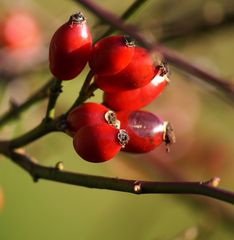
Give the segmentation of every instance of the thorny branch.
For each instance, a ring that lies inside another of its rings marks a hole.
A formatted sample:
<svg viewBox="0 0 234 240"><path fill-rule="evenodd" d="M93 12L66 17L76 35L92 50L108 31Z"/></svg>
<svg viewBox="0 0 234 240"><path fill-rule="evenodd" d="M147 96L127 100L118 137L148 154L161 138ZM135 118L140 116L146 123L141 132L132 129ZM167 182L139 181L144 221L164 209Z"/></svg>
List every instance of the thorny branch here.
<svg viewBox="0 0 234 240"><path fill-rule="evenodd" d="M148 194L152 193L157 194L193 194L206 196L221 200L229 203L234 204L234 193L221 189L217 187L219 183L220 179L216 177L208 181L204 182L159 182L136 180L132 180L106 177L75 173L64 171L63 172L62 167L46 167L38 164L33 161L28 155L15 151L11 150L4 153L7 157L9 157L17 164L29 173L33 177L34 181L38 181L40 179L44 179L59 182L75 185L91 188L106 189L111 190L131 193L136 194Z"/></svg>

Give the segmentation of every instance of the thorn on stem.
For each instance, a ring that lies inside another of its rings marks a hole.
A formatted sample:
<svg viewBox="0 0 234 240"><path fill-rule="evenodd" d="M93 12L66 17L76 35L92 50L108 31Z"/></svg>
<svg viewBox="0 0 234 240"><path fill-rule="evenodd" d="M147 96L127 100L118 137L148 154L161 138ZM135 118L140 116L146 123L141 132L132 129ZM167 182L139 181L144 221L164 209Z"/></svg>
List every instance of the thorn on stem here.
<svg viewBox="0 0 234 240"><path fill-rule="evenodd" d="M19 105L13 98L11 99L10 100L10 107L12 111L16 114L17 114L18 117L18 112L17 112Z"/></svg>
<svg viewBox="0 0 234 240"><path fill-rule="evenodd" d="M22 155L26 155L26 153L25 149L21 148L19 148L15 150L16 152Z"/></svg>
<svg viewBox="0 0 234 240"><path fill-rule="evenodd" d="M141 183L139 181L135 181L133 187L134 192L139 194L140 192L141 194L142 188Z"/></svg>
<svg viewBox="0 0 234 240"><path fill-rule="evenodd" d="M219 177L213 177L213 178L206 182L204 183L207 185L213 187L218 187L219 184L221 180Z"/></svg>
<svg viewBox="0 0 234 240"><path fill-rule="evenodd" d="M61 161L60 161L55 164L55 168L60 171L64 170L64 163Z"/></svg>
<svg viewBox="0 0 234 240"><path fill-rule="evenodd" d="M63 86L61 84L59 85L60 84L53 86L50 88L51 94L58 95L63 92Z"/></svg>

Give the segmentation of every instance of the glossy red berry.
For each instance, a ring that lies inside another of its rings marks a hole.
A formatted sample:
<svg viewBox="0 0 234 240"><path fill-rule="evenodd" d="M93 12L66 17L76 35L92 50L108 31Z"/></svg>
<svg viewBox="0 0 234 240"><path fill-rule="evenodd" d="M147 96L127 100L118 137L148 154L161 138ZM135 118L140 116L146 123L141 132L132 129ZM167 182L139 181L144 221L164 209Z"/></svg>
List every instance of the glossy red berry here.
<svg viewBox="0 0 234 240"><path fill-rule="evenodd" d="M74 78L82 71L86 64L88 60L91 51L92 45L92 40L90 32L85 20L84 16L80 13L76 13L70 17L69 21L64 24L56 31L51 40L49 50L49 55L50 69L53 75L57 78L61 80L69 80Z"/></svg>
<svg viewBox="0 0 234 240"><path fill-rule="evenodd" d="M102 39L97 42L94 46L91 53L90 57L89 62L90 67L94 74L105 75L112 75L117 73L121 71L129 64L132 59L134 52L134 45L132 41L128 38L124 36L111 36Z"/></svg>
<svg viewBox="0 0 234 240"><path fill-rule="evenodd" d="M34 47L38 45L41 39L41 34L40 29L37 22L33 16L28 12L20 10L15 10L6 15L6 16L1 24L0 43L1 41L3 46L11 49L26 49Z"/></svg>
<svg viewBox="0 0 234 240"><path fill-rule="evenodd" d="M81 128L87 125L95 125L105 123L109 123L107 124L114 125L116 122L116 118L115 113L111 111L103 105L98 103L90 102L86 102L88 103L84 103L79 106L75 108L68 114L67 119L67 125L69 134L73 135Z"/></svg>
<svg viewBox="0 0 234 240"><path fill-rule="evenodd" d="M153 150L163 142L169 143L167 131L167 127L168 123L166 123L161 119L152 113L147 111L134 111L132 112L122 111L117 113L117 118L120 120L122 128L126 129L129 135L129 141L123 151L134 153L145 153Z"/></svg>
<svg viewBox="0 0 234 240"><path fill-rule="evenodd" d="M155 69L154 64L150 55L144 48L139 47L135 47L134 54L132 59L128 65L121 71L116 74L105 76L95 75L95 82L96 86L106 92L110 92L123 91L135 89L142 87L148 84L152 80L155 75Z"/></svg>
<svg viewBox="0 0 234 240"><path fill-rule="evenodd" d="M130 111L139 109L147 105L152 102L155 98L157 98L167 85L168 83L168 79L166 75L162 76L158 73L153 79L150 83L145 86L144 87L133 90L119 92L107 93L109 92L104 92L103 97L103 103L109 108L114 110L115 111L119 111L126 110Z"/></svg>
<svg viewBox="0 0 234 240"><path fill-rule="evenodd" d="M75 135L73 140L73 144L76 151L78 155L87 161L96 163L103 162L107 161L113 158L121 149L122 145L126 144L128 137L127 133L123 130L119 130L107 124L99 124L97 125L88 125L81 128Z"/></svg>

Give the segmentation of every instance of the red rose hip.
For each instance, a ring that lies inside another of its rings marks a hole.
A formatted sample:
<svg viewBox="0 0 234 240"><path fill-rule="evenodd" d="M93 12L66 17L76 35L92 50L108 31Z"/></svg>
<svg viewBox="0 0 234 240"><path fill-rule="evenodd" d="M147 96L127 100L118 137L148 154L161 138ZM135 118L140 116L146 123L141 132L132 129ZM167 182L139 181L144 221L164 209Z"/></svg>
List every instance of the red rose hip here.
<svg viewBox="0 0 234 240"><path fill-rule="evenodd" d="M174 135L172 135L172 131L171 126L169 123L163 121L158 117L152 113L147 111L135 111L131 112L123 111L116 114L121 123L121 127L125 128L129 135L129 141L123 151L134 153L145 153L154 150L158 146L164 142L168 144L174 141Z"/></svg>
<svg viewBox="0 0 234 240"><path fill-rule="evenodd" d="M90 57L89 61L89 65L94 74L105 75L112 75L117 73L121 71L129 64L132 59L134 52L134 46L133 41L128 38L129 37L121 36L111 36L102 39L97 42L93 47Z"/></svg>
<svg viewBox="0 0 234 240"><path fill-rule="evenodd" d="M95 82L98 88L99 88L106 92L110 92L123 91L135 89L142 87L148 84L152 80L155 75L155 69L153 61L149 53L143 48L139 47L135 47L134 53L132 59L128 65L121 71L116 74L105 76L100 75L96 74L95 77Z"/></svg>
<svg viewBox="0 0 234 240"><path fill-rule="evenodd" d="M160 95L167 85L169 80L168 79L166 75L162 76L158 72L155 76L146 86L133 90L117 92L110 93L106 92L104 92L103 97L103 101L104 105L115 111L119 111L126 110L130 111L139 109L147 105Z"/></svg>
<svg viewBox="0 0 234 240"><path fill-rule="evenodd" d="M92 45L92 40L90 32L85 19L83 15L80 12L75 14L70 17L69 21L64 24L56 31L51 40L49 50L49 57L50 69L53 75L57 78L61 80L69 80L74 78L82 71L86 64L88 60L91 51Z"/></svg>
<svg viewBox="0 0 234 240"><path fill-rule="evenodd" d="M16 50L17 49L26 49L34 47L37 47L41 40L41 34L40 29L36 20L30 13L25 11L19 10L14 10L9 13L1 24L0 42L7 48Z"/></svg>
<svg viewBox="0 0 234 240"><path fill-rule="evenodd" d="M73 139L73 144L76 151L78 155L87 161L96 163L108 161L114 157L128 141L128 137L127 133L123 130L119 130L107 124L100 124L96 125L88 125L80 129L76 134Z"/></svg>
<svg viewBox="0 0 234 240"><path fill-rule="evenodd" d="M105 123L116 126L118 124L115 113L107 108L103 105L98 103L90 102L86 102L88 103L84 103L79 106L75 108L68 114L67 119L67 125L69 134L73 135L81 128L87 125L93 125Z"/></svg>

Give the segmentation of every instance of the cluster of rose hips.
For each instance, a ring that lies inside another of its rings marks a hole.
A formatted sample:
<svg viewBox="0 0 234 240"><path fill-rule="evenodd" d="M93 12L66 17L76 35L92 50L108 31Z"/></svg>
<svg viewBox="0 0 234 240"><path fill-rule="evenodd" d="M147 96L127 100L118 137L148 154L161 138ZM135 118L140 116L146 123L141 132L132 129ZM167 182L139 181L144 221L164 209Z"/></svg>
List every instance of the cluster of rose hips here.
<svg viewBox="0 0 234 240"><path fill-rule="evenodd" d="M148 51L142 47L136 46L133 40L127 36L110 36L102 39L92 46L92 38L84 16L80 13L76 13L70 17L68 21L59 28L55 33L50 43L49 55L50 69L53 75L60 80L70 80L75 78L83 69L88 62L90 70L94 77L93 81L96 87L103 90L103 104L89 102L79 105L70 112L67 117L67 124L69 133L73 138L73 144L76 151L83 159L92 162L103 162L112 159L120 150L133 153L143 153L151 151L164 142L168 145L171 141L171 125L150 112L139 109L147 105L157 97L166 86L168 81L166 67L161 64L156 66Z"/></svg>

